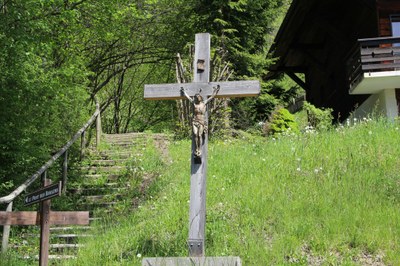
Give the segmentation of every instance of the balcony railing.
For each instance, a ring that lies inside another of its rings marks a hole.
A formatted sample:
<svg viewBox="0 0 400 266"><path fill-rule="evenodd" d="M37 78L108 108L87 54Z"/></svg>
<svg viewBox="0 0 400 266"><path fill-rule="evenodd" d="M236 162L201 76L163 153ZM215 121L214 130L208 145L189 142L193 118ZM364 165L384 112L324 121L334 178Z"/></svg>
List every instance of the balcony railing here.
<svg viewBox="0 0 400 266"><path fill-rule="evenodd" d="M358 85L359 82L363 79L364 73L391 71L400 70L400 37L381 37L377 38L359 39L357 44L351 53L347 62L347 73L350 86L350 90Z"/></svg>

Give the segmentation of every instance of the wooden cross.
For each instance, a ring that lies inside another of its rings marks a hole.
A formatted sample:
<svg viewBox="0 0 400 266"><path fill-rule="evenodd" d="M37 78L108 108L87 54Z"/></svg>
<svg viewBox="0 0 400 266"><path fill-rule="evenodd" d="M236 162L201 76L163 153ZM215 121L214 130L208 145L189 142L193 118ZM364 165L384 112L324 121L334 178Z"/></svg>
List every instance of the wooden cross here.
<svg viewBox="0 0 400 266"><path fill-rule="evenodd" d="M222 98L231 97L247 97L260 95L260 85L258 80L251 81L213 82L209 82L210 70L210 36L207 32L195 35L194 83L172 84L161 84L145 85L144 98L149 100L184 99L188 97L197 97L196 94L200 94L206 103L210 96ZM189 235L188 244L190 256L205 256L205 225L206 203L206 185L207 163L208 141L208 134L205 132L202 137L201 150L196 152L196 137L193 133L192 143L191 176L190 201L189 222ZM206 109L204 114L205 126L208 122L208 114Z"/></svg>
<svg viewBox="0 0 400 266"><path fill-rule="evenodd" d="M13 212L3 211L0 212L0 225L6 226L13 225L40 225L40 245L39 266L48 266L49 245L50 225L85 225L89 224L89 212L85 211L55 212L50 210L50 201L49 197L59 196L61 192L61 185L58 186L58 191L50 196L48 196L56 190L53 186L48 186L50 181L48 179L44 178L43 182L44 188L38 191L38 193L32 193L34 196L37 195L38 200L34 199L34 203L40 203L40 212L28 211ZM46 187L52 189L46 191ZM38 199L43 196L43 200ZM25 198L25 202L29 204Z"/></svg>

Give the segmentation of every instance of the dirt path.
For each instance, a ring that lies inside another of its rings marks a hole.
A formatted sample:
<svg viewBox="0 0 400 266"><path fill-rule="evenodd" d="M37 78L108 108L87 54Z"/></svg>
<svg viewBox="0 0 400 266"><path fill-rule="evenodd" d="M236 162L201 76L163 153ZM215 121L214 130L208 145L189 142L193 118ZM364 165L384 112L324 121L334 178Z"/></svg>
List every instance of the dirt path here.
<svg viewBox="0 0 400 266"><path fill-rule="evenodd" d="M154 142L154 144L157 149L160 153L163 161L167 164L171 164L172 163L172 159L169 153L169 148L171 136L170 136L163 134L154 134L152 135Z"/></svg>

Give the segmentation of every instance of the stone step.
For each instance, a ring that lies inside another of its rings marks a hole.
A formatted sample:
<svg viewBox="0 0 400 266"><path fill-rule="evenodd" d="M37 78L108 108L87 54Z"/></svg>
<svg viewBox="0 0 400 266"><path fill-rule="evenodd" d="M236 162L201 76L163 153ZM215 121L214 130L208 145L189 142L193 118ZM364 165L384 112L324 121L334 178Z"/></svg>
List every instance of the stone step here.
<svg viewBox="0 0 400 266"><path fill-rule="evenodd" d="M127 188L120 187L116 187L120 184L116 183L106 183L105 186L99 187L92 187L84 188L70 189L68 190L70 193L77 194L84 196L90 195L101 194L116 193L125 189Z"/></svg>
<svg viewBox="0 0 400 266"><path fill-rule="evenodd" d="M100 152L100 154L103 158L113 159L117 158L122 160L125 159L125 160L130 158L133 157L139 157L144 155L138 153L134 153L131 151L120 151L110 150L107 150Z"/></svg>
<svg viewBox="0 0 400 266"><path fill-rule="evenodd" d="M144 139L139 141L138 140L128 139L116 139L114 140L110 140L106 141L107 144L113 146L119 146L123 147L130 146L144 146L146 145L146 141Z"/></svg>
<svg viewBox="0 0 400 266"><path fill-rule="evenodd" d="M79 169L83 172L85 172L90 174L99 173L111 173L120 172L126 169L126 167L124 166L87 166L83 166Z"/></svg>
<svg viewBox="0 0 400 266"><path fill-rule="evenodd" d="M123 139L138 139L148 137L149 135L145 133L137 132L132 132L130 133L110 134L103 134L104 139L106 140Z"/></svg>
<svg viewBox="0 0 400 266"><path fill-rule="evenodd" d="M117 161L116 160L108 159L97 159L99 160L94 160L90 161L90 166L113 166L117 164ZM126 160L123 161L126 162Z"/></svg>
<svg viewBox="0 0 400 266"><path fill-rule="evenodd" d="M75 259L78 257L75 255L60 255L52 254L48 256L49 260L64 260L71 259ZM38 256L37 259L39 259Z"/></svg>
<svg viewBox="0 0 400 266"><path fill-rule="evenodd" d="M80 248L85 246L82 244L69 244L63 243L65 244L49 244L49 248L52 249L62 250L65 249L75 249Z"/></svg>
<svg viewBox="0 0 400 266"><path fill-rule="evenodd" d="M84 175L85 179L85 181L92 180L98 180L104 178L105 176L107 180L112 181L119 180L117 179L121 176L117 174L108 173L106 174L90 173L92 174L86 174ZM97 168L92 168L95 169ZM84 182L83 185L85 184ZM92 185L91 183L90 185Z"/></svg>
<svg viewBox="0 0 400 266"><path fill-rule="evenodd" d="M110 149L106 149L108 150L103 150L99 152L99 155L104 156L109 156L106 158L115 159L121 159L120 157L116 157L119 155L126 156L126 155L135 156L142 156L142 154L140 152L136 151L135 152L130 149L122 150ZM110 156L115 156L111 158L110 157ZM143 149L145 148L140 148Z"/></svg>
<svg viewBox="0 0 400 266"><path fill-rule="evenodd" d="M75 255L63 255L53 254L49 254L48 259L51 260L62 260L71 259L75 259L78 257ZM29 255L25 255L21 258L27 260L33 260L31 259L38 260L39 260L39 255L35 255L31 256Z"/></svg>
<svg viewBox="0 0 400 266"><path fill-rule="evenodd" d="M120 183L114 182L115 183L110 182L108 183L106 183L105 186L112 187L116 187L121 184L118 184Z"/></svg>
<svg viewBox="0 0 400 266"><path fill-rule="evenodd" d="M104 208L111 208L119 203L115 201L110 201L112 202L87 202L77 205L83 208L89 209Z"/></svg>
<svg viewBox="0 0 400 266"><path fill-rule="evenodd" d="M59 235L54 235L54 237L59 238L69 238L84 237L90 237L93 235L87 234L57 234Z"/></svg>
<svg viewBox="0 0 400 266"><path fill-rule="evenodd" d="M50 230L51 232L60 231L85 231L90 229L90 226L79 226L63 227L59 226L61 227L51 227Z"/></svg>
<svg viewBox="0 0 400 266"><path fill-rule="evenodd" d="M84 238L91 237L94 235L87 234L83 234L71 233L69 234L53 234L51 237L52 240L57 242L59 241L65 243L71 244L76 242L79 238ZM59 240L56 240L57 239Z"/></svg>
<svg viewBox="0 0 400 266"><path fill-rule="evenodd" d="M117 145L117 146L119 145L123 146L130 145L135 145L136 143L140 143L143 141L138 142L137 140L129 139L113 139L111 140L105 140L105 141L107 144L112 146Z"/></svg>
<svg viewBox="0 0 400 266"><path fill-rule="evenodd" d="M92 195L84 196L87 202L92 203L102 203L104 199L105 200L109 199L111 197L115 199L119 199L123 196L120 194L114 194L111 196L107 194L102 194L104 195Z"/></svg>

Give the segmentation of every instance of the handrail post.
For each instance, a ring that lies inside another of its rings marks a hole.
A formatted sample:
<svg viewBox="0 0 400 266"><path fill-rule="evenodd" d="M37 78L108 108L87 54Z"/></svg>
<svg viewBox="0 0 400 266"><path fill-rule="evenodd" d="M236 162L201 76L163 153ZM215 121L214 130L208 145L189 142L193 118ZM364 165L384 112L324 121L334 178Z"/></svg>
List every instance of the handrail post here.
<svg viewBox="0 0 400 266"><path fill-rule="evenodd" d="M51 203L50 200L45 200L40 203L40 222L41 226L40 233L40 247L39 262L39 266L47 266L48 264L49 251L50 217L50 207ZM43 187L44 187L51 184L51 179L50 181L47 177L47 171L46 171L41 175L42 181L42 183Z"/></svg>
<svg viewBox="0 0 400 266"><path fill-rule="evenodd" d="M85 155L86 141L86 131L83 131L81 135L81 145L80 156L80 160L84 160L83 159Z"/></svg>
<svg viewBox="0 0 400 266"><path fill-rule="evenodd" d="M64 153L64 158L62 166L62 191L64 195L66 191L67 180L68 164L68 148Z"/></svg>
<svg viewBox="0 0 400 266"><path fill-rule="evenodd" d="M1 251L3 254L7 252L9 240L10 230L10 225L3 225L3 230L2 243L2 247ZM12 212L13 201L12 201L8 203L6 210L8 212Z"/></svg>
<svg viewBox="0 0 400 266"><path fill-rule="evenodd" d="M97 116L96 119L96 148L99 148L101 135L101 130L102 132L101 125L101 120L100 107L99 103L96 103L96 110L98 110L99 111Z"/></svg>

